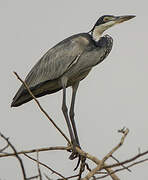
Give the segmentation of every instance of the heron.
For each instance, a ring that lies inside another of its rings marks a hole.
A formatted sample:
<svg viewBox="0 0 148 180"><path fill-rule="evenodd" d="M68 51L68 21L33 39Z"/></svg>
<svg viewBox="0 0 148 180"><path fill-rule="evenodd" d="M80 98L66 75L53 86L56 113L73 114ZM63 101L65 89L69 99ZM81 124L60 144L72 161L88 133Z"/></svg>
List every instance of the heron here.
<svg viewBox="0 0 148 180"><path fill-rule="evenodd" d="M36 98L50 94L54 93L60 90L63 90L62 111L64 115L73 147L80 146L77 130L74 118L74 111L75 101L76 95L80 81L84 79L88 75L92 68L103 61L107 57L111 50L113 44L113 40L111 36L107 35L102 36L103 32L111 27L115 25L131 19L135 17L135 15L114 16L112 15L105 15L100 17L89 32L85 33L80 33L67 38L60 42L56 45L47 51L41 58L34 66L28 74L25 79L26 83ZM12 102L11 107L16 107L28 102L34 98L30 95L24 85L21 86L14 97ZM66 104L66 87L72 87L72 94L71 103L70 107L69 112ZM74 159L77 154L73 152L69 159Z"/></svg>

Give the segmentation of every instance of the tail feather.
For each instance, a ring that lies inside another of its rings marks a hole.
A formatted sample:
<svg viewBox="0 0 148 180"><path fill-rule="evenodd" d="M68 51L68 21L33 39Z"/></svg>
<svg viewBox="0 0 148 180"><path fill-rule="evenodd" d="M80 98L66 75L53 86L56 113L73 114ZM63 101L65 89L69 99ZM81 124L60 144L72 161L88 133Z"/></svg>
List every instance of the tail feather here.
<svg viewBox="0 0 148 180"><path fill-rule="evenodd" d="M11 102L11 107L16 107L21 105L31 100L32 100L32 98L25 88L22 86L20 88L14 97L12 103Z"/></svg>
<svg viewBox="0 0 148 180"><path fill-rule="evenodd" d="M31 88L30 89L34 96L37 98L45 95L54 93L62 89L62 88L58 86L58 87L55 86L55 82L53 83L46 82L46 84L44 81L44 83ZM11 107L17 107L32 100L33 99L31 95L29 93L25 88L24 85L22 85L14 97L12 103L11 102Z"/></svg>

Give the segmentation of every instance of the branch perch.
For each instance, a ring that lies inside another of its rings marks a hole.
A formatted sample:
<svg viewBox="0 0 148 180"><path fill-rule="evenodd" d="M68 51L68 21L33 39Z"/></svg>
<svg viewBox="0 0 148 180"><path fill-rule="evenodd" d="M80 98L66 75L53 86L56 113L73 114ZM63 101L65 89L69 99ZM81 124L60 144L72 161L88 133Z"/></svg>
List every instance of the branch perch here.
<svg viewBox="0 0 148 180"><path fill-rule="evenodd" d="M62 134L69 144L71 144L70 140L67 138L67 137L62 131L55 123L50 117L47 112L43 109L39 102L30 90L28 86L19 76L15 71L14 73L16 76L22 83L26 88L27 89L29 93L37 104L39 108L48 119L48 120L52 121L51 122L60 133ZM117 175L112 174L111 176L113 180L120 180L115 176ZM108 168L107 171L107 172L111 173L112 171L112 170Z"/></svg>
<svg viewBox="0 0 148 180"><path fill-rule="evenodd" d="M111 156L112 156L112 155L121 145L122 147L122 143L123 144L126 137L129 131L129 129L125 129L125 131L123 128L122 130L118 131L124 134L123 135L118 145L113 148L100 162L96 168L95 168L85 176L82 180L88 180L95 175L97 171L100 171L103 167L105 161ZM119 180L119 179L117 176L113 178L115 178L115 180Z"/></svg>
<svg viewBox="0 0 148 180"><path fill-rule="evenodd" d="M129 171L130 171L128 168L140 163L147 161L148 161L148 159L144 159L140 161L135 162L125 167L124 164L132 162L136 159L147 154L148 154L148 150L142 153L139 152L139 154L125 161L121 162L120 162L115 158L114 158L113 153L119 149L123 144L127 135L128 135L129 131L129 129L127 129L123 128L117 132L122 133L122 136L120 141L105 157L101 160L87 153L78 147L76 147L76 150L82 157L87 158L94 162L97 166L93 169L89 168L88 164L84 163L78 174L73 176L70 176L66 178L62 175L45 164L41 163L38 159L38 153L40 152L52 150L62 150L71 151L72 149L72 145L69 139L50 117L46 111L43 108L39 102L33 94L27 85L25 81L22 80L16 72L14 72L15 75L21 82L25 87L36 103L40 110L54 126L66 140L68 143L68 147L64 146L51 147L35 149L24 151L17 152L10 142L9 142L7 138L3 137L7 142L8 144L4 148L0 150L0 157L16 156L18 159L21 165L22 170L23 172L23 163L21 164L22 161L18 155L20 154L24 154L24 155L37 163L38 171L39 175L37 176L42 180L41 172L40 169L39 165L41 165L47 168L53 173L57 175L61 178L65 180L72 178L79 177L78 179L83 180L89 180L90 178L97 179L105 178L105 177L109 176L114 180L120 180L116 174L115 173L119 171L127 169ZM115 161L116 159L116 163L109 165L105 164L106 160L110 158L111 156ZM100 177L95 178L95 175L101 173L100 171L104 169L108 172L107 173ZM9 146L13 149L14 153L4 153L3 150L7 149L8 145ZM88 174L83 178L81 178L82 171L85 170L85 166L89 170ZM26 154L33 153L34 153L37 152L37 159L33 158ZM110 168L118 167L121 166L123 167L115 170L113 170ZM24 180L28 180L26 178L25 169L23 173L24 179ZM36 176L32 177L33 178Z"/></svg>

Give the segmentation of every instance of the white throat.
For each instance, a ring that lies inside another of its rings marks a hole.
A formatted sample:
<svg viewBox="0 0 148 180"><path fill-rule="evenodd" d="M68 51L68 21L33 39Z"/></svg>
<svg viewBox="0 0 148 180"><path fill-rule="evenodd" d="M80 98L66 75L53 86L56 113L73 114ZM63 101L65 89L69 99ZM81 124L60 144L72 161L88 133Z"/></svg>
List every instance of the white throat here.
<svg viewBox="0 0 148 180"><path fill-rule="evenodd" d="M92 37L94 41L99 41L100 38L104 31L103 32L100 26L96 26L93 31L92 33Z"/></svg>
<svg viewBox="0 0 148 180"><path fill-rule="evenodd" d="M109 21L111 22L108 22L104 24L98 25L100 26L95 26L95 28L94 28L92 33L92 37L94 41L99 41L100 38L104 31L113 26L114 24L115 26L115 22L113 21Z"/></svg>

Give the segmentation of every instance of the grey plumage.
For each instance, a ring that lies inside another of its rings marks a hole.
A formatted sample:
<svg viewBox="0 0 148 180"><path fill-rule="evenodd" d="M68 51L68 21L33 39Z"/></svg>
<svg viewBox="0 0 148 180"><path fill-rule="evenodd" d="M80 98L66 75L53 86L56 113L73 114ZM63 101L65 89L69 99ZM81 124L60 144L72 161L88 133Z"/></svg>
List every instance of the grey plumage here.
<svg viewBox="0 0 148 180"><path fill-rule="evenodd" d="M68 38L59 43L48 51L37 63L32 69L27 76L25 80L26 83L29 87L35 97L39 97L56 92L63 89L63 94L62 109L68 128L72 144L74 149L69 159L73 159L79 155L75 152L75 147L80 145L74 119L74 109L76 93L79 85L79 82L86 77L92 68L104 60L108 55L112 49L113 41L111 37L107 35L101 37L102 33L107 29L115 25L131 19L136 16L115 16L107 15L101 17L95 24L90 33L83 33L75 35ZM13 107L19 106L33 99L28 92L23 85L22 85L16 94L11 105ZM72 97L69 115L68 114L68 109L66 105L66 88L72 85Z"/></svg>
<svg viewBox="0 0 148 180"><path fill-rule="evenodd" d="M100 62L105 58L106 51L110 51L112 46L112 38L109 36L105 36L109 44L99 45L101 46L96 46L91 37L88 33L81 33L83 34L78 34L70 37L61 42L49 50L37 63L32 69L26 77L25 81L36 97L39 97L46 94L50 94L59 90L63 88L62 87L59 82L59 78L63 76L68 77L68 82L67 87L72 85L75 81L79 81L85 78L93 66L94 66ZM31 100L32 99L29 93L28 93L25 88L23 84L16 94L12 102L12 106L18 106Z"/></svg>

